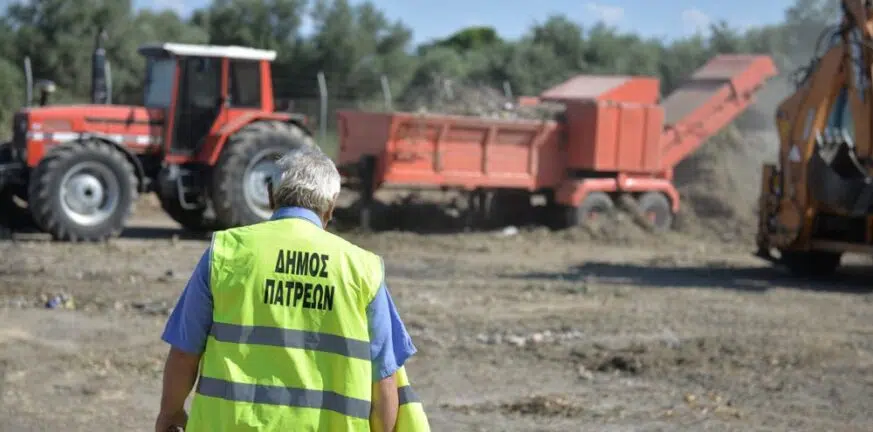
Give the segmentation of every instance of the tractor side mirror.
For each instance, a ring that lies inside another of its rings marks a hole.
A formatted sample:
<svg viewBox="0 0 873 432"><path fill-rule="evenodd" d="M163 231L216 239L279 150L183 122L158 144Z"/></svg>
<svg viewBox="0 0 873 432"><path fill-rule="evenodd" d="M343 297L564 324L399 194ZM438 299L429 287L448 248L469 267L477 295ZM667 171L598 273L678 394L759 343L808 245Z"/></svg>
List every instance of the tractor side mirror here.
<svg viewBox="0 0 873 432"><path fill-rule="evenodd" d="M40 95L40 106L44 106L48 104L49 100L49 96L55 92L57 88L54 82L50 80L38 80L35 86Z"/></svg>

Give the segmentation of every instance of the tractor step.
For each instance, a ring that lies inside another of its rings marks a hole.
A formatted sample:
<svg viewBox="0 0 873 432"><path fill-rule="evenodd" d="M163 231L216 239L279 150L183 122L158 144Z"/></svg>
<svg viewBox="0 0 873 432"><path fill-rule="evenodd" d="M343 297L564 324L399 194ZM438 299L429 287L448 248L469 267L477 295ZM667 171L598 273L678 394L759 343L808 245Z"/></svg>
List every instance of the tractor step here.
<svg viewBox="0 0 873 432"><path fill-rule="evenodd" d="M0 191L7 185L12 184L20 184L22 180L22 175L25 170L24 164L18 161L2 160L5 158L0 158Z"/></svg>
<svg viewBox="0 0 873 432"><path fill-rule="evenodd" d="M199 182L200 176L192 170L184 169L179 169L176 179L177 196L183 209L192 210L202 208L205 204L203 199L202 188Z"/></svg>

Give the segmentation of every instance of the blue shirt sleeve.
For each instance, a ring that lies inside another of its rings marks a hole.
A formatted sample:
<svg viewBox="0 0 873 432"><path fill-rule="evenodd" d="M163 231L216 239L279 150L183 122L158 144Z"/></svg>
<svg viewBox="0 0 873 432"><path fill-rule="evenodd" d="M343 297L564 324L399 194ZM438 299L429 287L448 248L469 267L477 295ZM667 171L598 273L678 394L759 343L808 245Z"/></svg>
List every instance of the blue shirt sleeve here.
<svg viewBox="0 0 873 432"><path fill-rule="evenodd" d="M161 339L175 348L190 354L199 355L204 351L208 335L212 325L213 309L213 301L210 286L210 248L206 249L196 267L167 322Z"/></svg>
<svg viewBox="0 0 873 432"><path fill-rule="evenodd" d="M401 319L388 290L384 280L367 309L371 347L371 359L373 367L373 381L377 382L392 375L417 351Z"/></svg>

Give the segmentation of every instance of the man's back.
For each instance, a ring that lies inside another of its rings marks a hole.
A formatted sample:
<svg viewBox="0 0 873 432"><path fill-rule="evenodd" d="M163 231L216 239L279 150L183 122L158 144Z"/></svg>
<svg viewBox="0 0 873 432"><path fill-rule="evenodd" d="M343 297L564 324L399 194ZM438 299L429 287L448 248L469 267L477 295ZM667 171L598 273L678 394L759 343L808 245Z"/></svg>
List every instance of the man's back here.
<svg viewBox="0 0 873 432"><path fill-rule="evenodd" d="M332 160L316 147L296 147L277 161L277 170L268 183L270 206L274 211L270 222L216 233L213 245L204 252L167 322L162 339L171 346L165 365L160 411L155 422L155 432L165 432L170 425L186 425L188 431L221 431L368 430L370 425L388 431L401 424L414 425L414 431L427 430L426 418L405 377L404 364L416 351L389 294L380 258L323 231L337 204L342 179ZM183 405L197 377L202 372L189 419ZM399 410L411 421L398 421Z"/></svg>
<svg viewBox="0 0 873 432"><path fill-rule="evenodd" d="M381 260L375 255L352 245L306 221L298 219L282 219L216 233L213 239L210 282L213 299L213 322L202 361L201 380L192 410L191 424L211 425L205 429L218 430L230 421L261 430L368 430L372 371L367 309L383 279Z"/></svg>

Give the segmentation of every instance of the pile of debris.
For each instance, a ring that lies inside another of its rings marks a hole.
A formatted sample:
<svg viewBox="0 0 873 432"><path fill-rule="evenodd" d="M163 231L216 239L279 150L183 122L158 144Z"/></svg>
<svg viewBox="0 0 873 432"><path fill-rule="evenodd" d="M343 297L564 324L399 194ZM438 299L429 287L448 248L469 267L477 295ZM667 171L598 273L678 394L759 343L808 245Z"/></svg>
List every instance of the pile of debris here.
<svg viewBox="0 0 873 432"><path fill-rule="evenodd" d="M707 142L696 152L676 167L674 179L684 204L677 216L677 229L681 232L700 238L708 238L724 242L753 241L757 223L757 204L761 179L761 164L775 160L778 149L778 139L773 131L761 130L740 131L736 126L730 126Z"/></svg>
<svg viewBox="0 0 873 432"><path fill-rule="evenodd" d="M492 119L520 119L543 120L553 119L562 114L564 110L564 105L556 103L544 103L528 106L518 106L513 98L493 88L486 86L462 84L449 79L436 77L430 85L421 87L416 93L410 96L407 102L412 106L414 111L421 114L434 113L454 115L473 116Z"/></svg>

